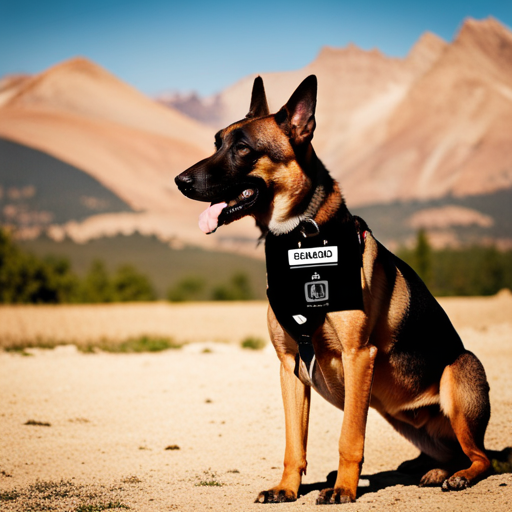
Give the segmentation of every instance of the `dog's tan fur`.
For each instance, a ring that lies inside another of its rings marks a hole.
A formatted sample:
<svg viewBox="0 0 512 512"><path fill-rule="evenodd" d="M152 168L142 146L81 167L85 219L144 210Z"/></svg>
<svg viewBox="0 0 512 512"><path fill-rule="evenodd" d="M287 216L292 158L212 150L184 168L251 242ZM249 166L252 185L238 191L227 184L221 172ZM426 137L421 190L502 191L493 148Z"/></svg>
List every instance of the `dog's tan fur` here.
<svg viewBox="0 0 512 512"><path fill-rule="evenodd" d="M415 276L377 241L361 219L352 218L360 235L365 237L361 274L364 309L328 313L324 323L312 337L316 361L311 377L302 361L295 376L298 345L279 324L271 307L268 312L268 325L271 339L281 363L281 383L286 425L286 444L283 475L279 485L259 494L257 502L294 501L297 497L302 476L307 466L306 454L311 386L327 400L344 411L339 447L339 468L334 488L322 490L317 503L337 503L354 501L362 465L368 406L373 407L401 433L440 465L423 475L422 485L442 485L445 490L463 489L483 476L490 465L484 449L483 439L490 412L487 383L482 365L474 355L464 350L456 334L448 334L455 356L446 356L440 378L423 352L416 353L415 340L411 338L403 356L396 356L396 347L401 339L404 323L423 303L439 315L438 305ZM215 155L195 165L176 179L184 193L195 199L208 200L212 194L198 185L206 174L212 183L220 165L229 160L229 172L242 161L240 181L258 179L266 194L244 213L253 215L264 234L269 231L277 235L290 231L299 224L321 174L330 183L325 170L310 145L315 125L316 78L308 77L276 115L269 115L262 83L255 81L250 113L247 118L224 129L217 135L222 144ZM341 208L346 208L338 184L334 182L313 215L320 228ZM227 219L226 223L243 216L237 213ZM255 156L249 165L244 159L248 154ZM419 376L409 368L418 368Z"/></svg>

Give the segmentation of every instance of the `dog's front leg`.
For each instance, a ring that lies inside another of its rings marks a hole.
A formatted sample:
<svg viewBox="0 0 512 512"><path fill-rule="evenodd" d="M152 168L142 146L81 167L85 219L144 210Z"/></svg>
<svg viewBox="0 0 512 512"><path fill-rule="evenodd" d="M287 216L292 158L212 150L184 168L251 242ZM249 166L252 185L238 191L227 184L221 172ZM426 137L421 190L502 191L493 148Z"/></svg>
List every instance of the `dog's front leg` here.
<svg viewBox="0 0 512 512"><path fill-rule="evenodd" d="M286 436L286 444L284 462L284 469L281 481L277 486L262 492L257 497L256 502L263 503L289 502L296 500L301 482L302 474L306 472L306 453L310 403L310 387L303 384L295 375L293 371L294 363L291 357L289 361L283 360L280 368L281 385L285 414Z"/></svg>
<svg viewBox="0 0 512 512"><path fill-rule="evenodd" d="M296 501L302 475L306 470L307 463L306 456L311 391L310 387L302 383L295 375L295 361L297 354L297 345L284 330L279 323L271 307L269 307L267 317L269 333L277 354L281 362L280 373L281 386L285 417L286 443L283 475L280 483L276 486L259 494L255 503L271 503Z"/></svg>
<svg viewBox="0 0 512 512"><path fill-rule="evenodd" d="M302 475L306 470L306 455L310 402L310 387L302 383L295 375L295 360L297 353L297 345L285 332L278 322L271 307L268 308L268 326L271 339L281 363L280 373L281 385L285 416L286 442L283 476L280 483L276 486L259 494L256 500L257 503L271 503L291 501L296 501Z"/></svg>
<svg viewBox="0 0 512 512"><path fill-rule="evenodd" d="M374 366L377 350L375 346L365 344L362 340L366 338L364 322L356 328L351 327L348 331L337 322L332 322L343 345L342 358L345 388L344 414L339 446L339 465L337 477L334 488L322 490L317 500L318 504L346 503L355 501L358 483L363 461L364 446L367 417L370 400Z"/></svg>

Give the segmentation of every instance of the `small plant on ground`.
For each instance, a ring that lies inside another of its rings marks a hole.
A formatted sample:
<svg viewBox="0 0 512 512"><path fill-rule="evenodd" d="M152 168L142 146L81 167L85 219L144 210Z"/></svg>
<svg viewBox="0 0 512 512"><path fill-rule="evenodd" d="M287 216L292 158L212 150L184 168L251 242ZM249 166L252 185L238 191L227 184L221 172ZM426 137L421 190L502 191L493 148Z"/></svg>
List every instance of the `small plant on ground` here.
<svg viewBox="0 0 512 512"><path fill-rule="evenodd" d="M217 480L217 476L214 472L209 469L208 471L204 471L204 478L194 485L199 486L219 487L224 485L224 484Z"/></svg>
<svg viewBox="0 0 512 512"><path fill-rule="evenodd" d="M18 491L15 489L11 490L5 491L0 491L0 502L11 501L12 501L16 500L19 496Z"/></svg>
<svg viewBox="0 0 512 512"><path fill-rule="evenodd" d="M23 425L34 426L40 426L49 427L52 425L48 422L44 422L31 419L30 419Z"/></svg>
<svg viewBox="0 0 512 512"><path fill-rule="evenodd" d="M137 484L142 482L143 481L136 476L134 475L131 476L126 478L125 477L122 481L122 483L133 484Z"/></svg>
<svg viewBox="0 0 512 512"><path fill-rule="evenodd" d="M242 348L255 350L259 350L263 349L266 345L266 342L261 338L253 336L248 336L250 337L245 338L241 343Z"/></svg>
<svg viewBox="0 0 512 512"><path fill-rule="evenodd" d="M130 507L118 501L83 505L76 508L74 512L101 512L105 510L122 509L129 509Z"/></svg>

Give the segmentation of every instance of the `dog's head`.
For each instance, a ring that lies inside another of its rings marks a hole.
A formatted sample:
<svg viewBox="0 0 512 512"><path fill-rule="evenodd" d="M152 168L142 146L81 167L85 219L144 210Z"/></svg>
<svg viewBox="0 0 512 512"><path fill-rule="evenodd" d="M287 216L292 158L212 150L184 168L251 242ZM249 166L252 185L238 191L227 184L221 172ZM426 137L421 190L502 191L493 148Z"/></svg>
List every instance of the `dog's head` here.
<svg viewBox="0 0 512 512"><path fill-rule="evenodd" d="M289 231L294 219L305 210L311 195L313 178L308 163L314 154L311 144L315 127L315 115L317 84L316 76L312 75L303 81L283 107L276 114L270 115L262 79L258 76L254 82L249 112L245 118L219 131L215 136L216 152L210 157L199 162L176 177L176 183L183 194L192 199L212 203L204 213L200 225L205 232L213 232L219 225L228 224L247 215L253 216L263 231L270 230L277 233Z"/></svg>

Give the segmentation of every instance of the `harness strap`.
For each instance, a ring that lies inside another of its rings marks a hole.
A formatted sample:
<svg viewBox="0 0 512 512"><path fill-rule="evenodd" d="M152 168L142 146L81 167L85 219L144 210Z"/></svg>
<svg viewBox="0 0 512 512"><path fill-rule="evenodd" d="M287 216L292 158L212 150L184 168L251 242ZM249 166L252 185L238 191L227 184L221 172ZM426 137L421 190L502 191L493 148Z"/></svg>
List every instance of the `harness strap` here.
<svg viewBox="0 0 512 512"><path fill-rule="evenodd" d="M301 339L297 341L298 349L298 353L296 359L294 373L299 378L300 361L304 362L309 377L312 383L313 381L313 375L316 358L312 342L312 336L304 334L302 334ZM357 230L358 239L362 254L364 253L367 230L366 230L361 233ZM304 237L314 236L319 233L319 232L308 236L301 228L301 231ZM318 230L318 225L311 219L311 220ZM306 223L308 219L303 223ZM361 264L362 266L362 259Z"/></svg>
<svg viewBox="0 0 512 512"><path fill-rule="evenodd" d="M325 189L319 184L314 191L307 209L300 217L299 224L289 233L279 235L267 233L265 247L267 271L267 293L270 304L281 326L297 344L297 353L295 373L298 377L302 362L311 382L316 362L312 338L325 321L326 312L363 309L362 293L360 276L361 256L363 248L364 233L360 224L356 219L352 218L346 209L337 212L320 228L314 219L325 199Z"/></svg>

